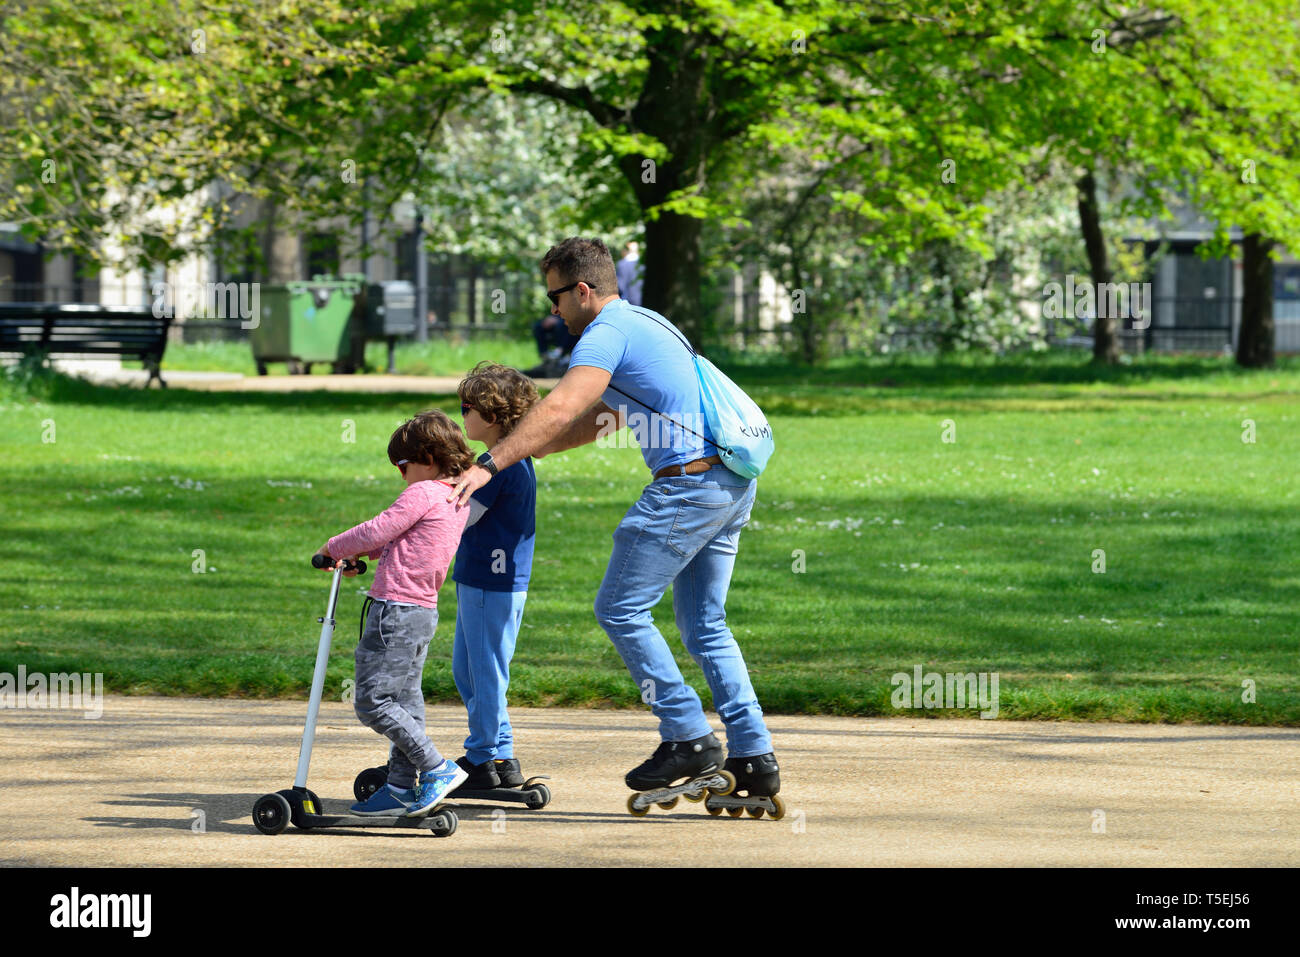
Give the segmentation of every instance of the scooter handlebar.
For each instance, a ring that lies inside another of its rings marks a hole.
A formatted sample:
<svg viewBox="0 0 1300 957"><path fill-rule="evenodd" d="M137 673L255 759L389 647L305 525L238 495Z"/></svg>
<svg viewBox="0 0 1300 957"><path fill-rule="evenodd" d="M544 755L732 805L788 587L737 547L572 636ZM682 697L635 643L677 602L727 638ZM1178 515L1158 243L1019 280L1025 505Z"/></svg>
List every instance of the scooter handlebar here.
<svg viewBox="0 0 1300 957"><path fill-rule="evenodd" d="M368 568L364 560L343 559L333 560L324 555L318 553L312 556L312 566L319 569L332 569L340 563L345 571L355 568L358 574L364 574Z"/></svg>

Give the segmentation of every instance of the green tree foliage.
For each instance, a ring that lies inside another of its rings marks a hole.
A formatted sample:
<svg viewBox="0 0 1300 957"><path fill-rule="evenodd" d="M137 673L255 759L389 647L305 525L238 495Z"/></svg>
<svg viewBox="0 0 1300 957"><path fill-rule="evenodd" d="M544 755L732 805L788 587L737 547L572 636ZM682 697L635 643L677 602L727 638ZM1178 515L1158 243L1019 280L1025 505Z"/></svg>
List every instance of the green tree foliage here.
<svg viewBox="0 0 1300 957"><path fill-rule="evenodd" d="M1296 16L1282 0L1229 9L1206 0L1173 0L1158 7L1115 7L1103 0L861 2L694 0L545 3L534 0L322 0L309 6L262 0L216 9L196 0L52 0L40 6L9 2L0 16L0 119L19 132L0 148L0 173L12 189L0 199L0 214L73 249L95 249L106 233L141 262L171 258L184 238L214 242L226 227L227 211L200 192L212 182L271 198L287 219L359 215L408 195L427 198L437 240L467 249L543 248L569 229L645 229L646 300L696 336L707 332L699 304L704 232L732 237L742 228L775 230L760 244L796 288L837 290L833 274L856 263L944 263L955 315L985 284L954 266L963 261L997 264L995 202L1034 187L1032 171L1050 157L1063 169L1131 182L1129 206L1158 212L1175 190L1227 227L1297 247ZM810 314L798 332L810 356L828 325Z"/></svg>

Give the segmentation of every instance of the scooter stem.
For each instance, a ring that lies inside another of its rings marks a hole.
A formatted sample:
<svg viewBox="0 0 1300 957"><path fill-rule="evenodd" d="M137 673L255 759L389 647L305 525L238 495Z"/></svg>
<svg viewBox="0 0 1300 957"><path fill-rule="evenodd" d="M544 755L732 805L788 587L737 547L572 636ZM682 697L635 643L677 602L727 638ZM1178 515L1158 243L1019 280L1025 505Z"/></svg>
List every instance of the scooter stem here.
<svg viewBox="0 0 1300 957"><path fill-rule="evenodd" d="M343 566L340 562L334 570L326 616L320 620L322 624L305 727L300 748L300 755L294 785L295 789L305 789L315 731L335 622L334 616Z"/></svg>

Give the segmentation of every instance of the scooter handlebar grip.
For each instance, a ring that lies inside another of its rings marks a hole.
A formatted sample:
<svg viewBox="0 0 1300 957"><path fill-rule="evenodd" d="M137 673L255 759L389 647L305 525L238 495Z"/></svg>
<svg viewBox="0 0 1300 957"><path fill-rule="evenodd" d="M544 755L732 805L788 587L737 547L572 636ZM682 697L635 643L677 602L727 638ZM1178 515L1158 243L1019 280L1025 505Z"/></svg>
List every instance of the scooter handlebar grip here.
<svg viewBox="0 0 1300 957"><path fill-rule="evenodd" d="M364 574L367 569L367 563L363 560L342 559L340 562L345 570L349 570L355 568L359 574ZM312 556L312 563L313 567L320 569L335 567L336 562L324 555L318 553Z"/></svg>

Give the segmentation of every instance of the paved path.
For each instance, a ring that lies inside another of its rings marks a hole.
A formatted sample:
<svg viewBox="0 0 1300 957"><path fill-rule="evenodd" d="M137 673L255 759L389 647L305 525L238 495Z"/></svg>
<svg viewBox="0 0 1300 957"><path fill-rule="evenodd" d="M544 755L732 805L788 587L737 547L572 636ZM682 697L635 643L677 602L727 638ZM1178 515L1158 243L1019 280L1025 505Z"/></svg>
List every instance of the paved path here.
<svg viewBox="0 0 1300 957"><path fill-rule="evenodd" d="M0 793L0 864L77 866L420 865L441 854L457 865L635 865L1230 866L1299 865L1300 730L1225 727L771 716L789 811L786 820L711 818L695 803L633 819L625 810L624 772L645 758L658 742L647 712L567 709L513 709L525 773L550 773L554 802L542 811L461 804L459 831L443 840L419 832L345 831L260 835L251 824L251 805L261 794L292 785L306 701L211 700L108 696L96 721L78 711L0 710L0 755L6 782ZM384 760L385 747L342 703L325 702L309 782L331 810L342 810L357 771ZM466 732L460 708L431 707L429 725L436 743L454 756Z"/></svg>
<svg viewBox="0 0 1300 957"><path fill-rule="evenodd" d="M169 388L222 392L286 392L319 391L377 393L410 393L436 395L455 395L460 377L381 375L339 375L329 374L266 376L245 376L233 373L164 370L162 374ZM136 369L95 368L78 370L76 374L98 384L144 386L148 379L148 372ZM559 379L533 379L542 391L554 388Z"/></svg>

